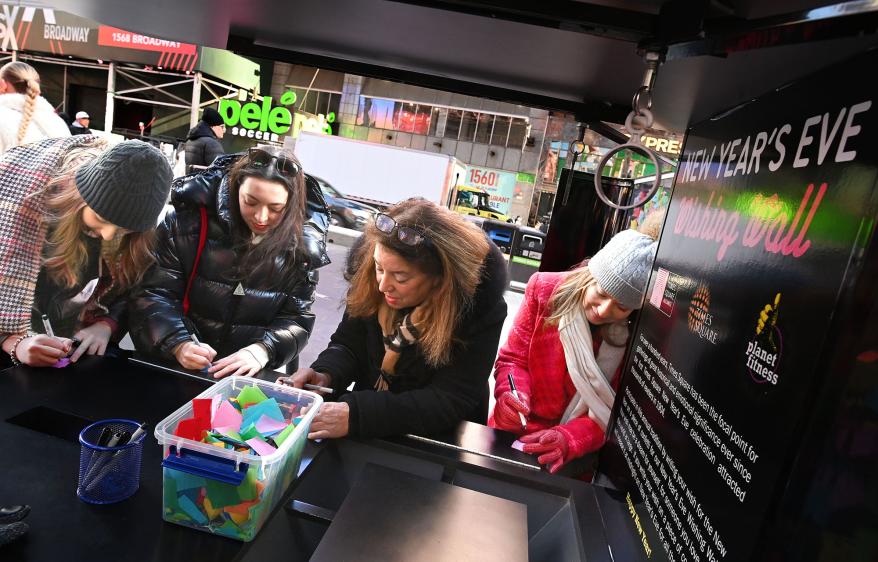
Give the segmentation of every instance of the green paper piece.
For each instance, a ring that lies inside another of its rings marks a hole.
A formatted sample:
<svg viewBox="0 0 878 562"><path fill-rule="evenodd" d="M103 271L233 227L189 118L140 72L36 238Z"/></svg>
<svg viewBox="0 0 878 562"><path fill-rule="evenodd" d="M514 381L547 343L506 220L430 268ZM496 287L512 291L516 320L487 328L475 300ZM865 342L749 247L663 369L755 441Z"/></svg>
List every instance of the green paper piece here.
<svg viewBox="0 0 878 562"><path fill-rule="evenodd" d="M169 521L180 524L190 524L192 520L190 517L181 511L175 511L173 514L169 514L167 518Z"/></svg>
<svg viewBox="0 0 878 562"><path fill-rule="evenodd" d="M258 493L256 486L257 476L257 471L255 467L249 468L246 476L241 485L237 489L237 493L242 501L249 501L257 499Z"/></svg>
<svg viewBox="0 0 878 562"><path fill-rule="evenodd" d="M245 441L242 437L240 433L235 431L228 431L221 434L225 436L234 439L243 443Z"/></svg>
<svg viewBox="0 0 878 562"><path fill-rule="evenodd" d="M241 432L240 436L242 441L245 441L257 437L262 438L261 434L257 431L254 424L250 424L245 430Z"/></svg>
<svg viewBox="0 0 878 562"><path fill-rule="evenodd" d="M179 504L183 511L193 519L197 524L203 525L207 523L208 521L207 517L200 511L196 504L191 501L188 496L180 496Z"/></svg>
<svg viewBox="0 0 878 562"><path fill-rule="evenodd" d="M163 499L164 507L171 510L173 512L179 511L179 506L177 498L177 483L175 479L169 476L166 471L163 487Z"/></svg>
<svg viewBox="0 0 878 562"><path fill-rule="evenodd" d="M190 489L201 489L205 484L205 480L204 478L180 471L175 470L170 472L176 484L176 488L179 493Z"/></svg>
<svg viewBox="0 0 878 562"><path fill-rule="evenodd" d="M237 537L240 533L240 529L230 518L226 518L223 524L217 530L223 534L227 536Z"/></svg>
<svg viewBox="0 0 878 562"><path fill-rule="evenodd" d="M210 479L206 479L207 496L210 500L213 508L218 509L241 503L241 499L237 491L237 487L230 484L223 483Z"/></svg>
<svg viewBox="0 0 878 562"><path fill-rule="evenodd" d="M290 424L283 430L278 434L273 437L273 439L279 448L288 437L292 434L296 427L294 424Z"/></svg>
<svg viewBox="0 0 878 562"><path fill-rule="evenodd" d="M255 385L251 385L242 389L237 398L238 404L249 404L253 403L257 404L267 399L267 397L260 388Z"/></svg>

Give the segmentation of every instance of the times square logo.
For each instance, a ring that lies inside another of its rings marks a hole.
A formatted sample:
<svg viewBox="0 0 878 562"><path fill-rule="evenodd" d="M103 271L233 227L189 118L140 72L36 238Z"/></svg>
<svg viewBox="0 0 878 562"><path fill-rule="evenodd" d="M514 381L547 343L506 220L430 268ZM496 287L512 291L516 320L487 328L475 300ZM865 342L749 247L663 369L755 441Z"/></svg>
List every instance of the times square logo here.
<svg viewBox="0 0 878 562"><path fill-rule="evenodd" d="M705 285L700 285L696 290L690 302L687 318L687 322L689 330L710 343L716 345L718 337L718 332L712 328L713 315L709 313L710 307L711 296L709 288Z"/></svg>

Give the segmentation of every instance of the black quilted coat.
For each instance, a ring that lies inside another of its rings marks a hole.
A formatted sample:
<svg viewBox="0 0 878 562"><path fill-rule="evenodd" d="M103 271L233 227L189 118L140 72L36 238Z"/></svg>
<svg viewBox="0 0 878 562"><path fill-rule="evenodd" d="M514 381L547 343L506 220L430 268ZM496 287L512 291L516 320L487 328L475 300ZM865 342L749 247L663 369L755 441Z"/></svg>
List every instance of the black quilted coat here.
<svg viewBox="0 0 878 562"><path fill-rule="evenodd" d="M170 198L175 209L168 213L157 231L157 262L145 277L141 287L134 292L130 306L130 332L138 352L172 359L174 348L189 339L190 329L194 330L201 341L209 344L223 357L255 342L264 344L269 356L268 368L274 369L295 359L307 342L315 320L311 310L318 277L316 269L329 263L325 245L328 211L319 186L307 177L307 221L300 256L295 263L283 264L283 270L295 269L285 282L251 278L240 283L244 295L235 295L239 280L229 279L237 259L232 243L227 171L240 155L229 155L218 158L211 167L201 173L175 179ZM190 307L187 317L183 318L182 301L198 248L201 221L200 206L206 207L208 219L207 238L189 295Z"/></svg>

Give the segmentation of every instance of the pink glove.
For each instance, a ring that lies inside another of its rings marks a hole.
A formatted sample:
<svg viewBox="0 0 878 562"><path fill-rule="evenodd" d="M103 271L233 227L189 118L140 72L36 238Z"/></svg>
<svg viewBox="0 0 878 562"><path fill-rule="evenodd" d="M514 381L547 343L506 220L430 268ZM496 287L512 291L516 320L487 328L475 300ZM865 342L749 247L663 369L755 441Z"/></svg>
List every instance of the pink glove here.
<svg viewBox="0 0 878 562"><path fill-rule="evenodd" d="M538 454L538 462L544 465L548 465L549 472L553 474L557 472L567 461L568 447L567 436L561 431L557 429L546 429L519 438L520 442L524 443L523 452L533 454Z"/></svg>
<svg viewBox="0 0 878 562"><path fill-rule="evenodd" d="M530 412L529 403L529 397L524 393L518 392L519 398L515 398L511 391L507 391L502 393L497 400L493 414L494 422L494 426L499 429L519 433L524 430L519 414L524 415L526 419Z"/></svg>

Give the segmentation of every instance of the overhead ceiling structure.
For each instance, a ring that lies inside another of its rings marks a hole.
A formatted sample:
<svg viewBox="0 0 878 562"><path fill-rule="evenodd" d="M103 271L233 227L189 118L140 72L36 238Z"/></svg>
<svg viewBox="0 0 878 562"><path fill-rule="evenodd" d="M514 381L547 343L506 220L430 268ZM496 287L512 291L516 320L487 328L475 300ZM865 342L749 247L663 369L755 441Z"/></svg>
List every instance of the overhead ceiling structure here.
<svg viewBox="0 0 878 562"><path fill-rule="evenodd" d="M632 96L644 79L644 51L659 51L664 59L654 84L653 107L657 127L679 132L691 124L878 44L878 0L836 3L802 0L757 1L753 0L589 0L472 0L185 0L50 0L55 7L116 26L164 38L229 49L243 55L289 62L574 113L582 121L599 127L601 121L622 122L630 109Z"/></svg>

